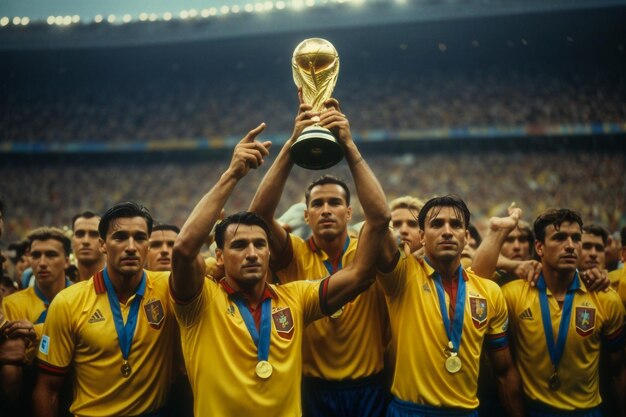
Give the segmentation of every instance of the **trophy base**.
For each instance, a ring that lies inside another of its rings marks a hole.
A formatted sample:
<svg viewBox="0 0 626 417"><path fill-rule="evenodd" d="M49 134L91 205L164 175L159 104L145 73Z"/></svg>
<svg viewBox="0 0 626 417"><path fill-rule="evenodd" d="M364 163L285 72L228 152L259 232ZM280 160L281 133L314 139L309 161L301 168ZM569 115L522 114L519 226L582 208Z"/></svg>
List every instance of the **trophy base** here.
<svg viewBox="0 0 626 417"><path fill-rule="evenodd" d="M304 129L302 133L291 147L290 152L291 157L295 164L303 168L313 170L322 170L334 166L342 160L344 155L342 148L328 129L317 126L313 126Z"/></svg>

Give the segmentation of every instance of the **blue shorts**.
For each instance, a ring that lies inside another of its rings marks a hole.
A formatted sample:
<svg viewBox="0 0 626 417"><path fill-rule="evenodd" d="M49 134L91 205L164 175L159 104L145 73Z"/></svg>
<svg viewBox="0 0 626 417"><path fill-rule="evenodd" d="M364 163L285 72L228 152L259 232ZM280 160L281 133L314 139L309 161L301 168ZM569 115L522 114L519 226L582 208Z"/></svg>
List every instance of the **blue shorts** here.
<svg viewBox="0 0 626 417"><path fill-rule="evenodd" d="M383 373L360 379L344 381L329 381L316 378L302 377L302 397L303 417L384 417L389 399L388 391L384 383Z"/></svg>
<svg viewBox="0 0 626 417"><path fill-rule="evenodd" d="M478 417L478 410L471 410L436 407L408 402L394 398L389 405L387 412L387 417Z"/></svg>

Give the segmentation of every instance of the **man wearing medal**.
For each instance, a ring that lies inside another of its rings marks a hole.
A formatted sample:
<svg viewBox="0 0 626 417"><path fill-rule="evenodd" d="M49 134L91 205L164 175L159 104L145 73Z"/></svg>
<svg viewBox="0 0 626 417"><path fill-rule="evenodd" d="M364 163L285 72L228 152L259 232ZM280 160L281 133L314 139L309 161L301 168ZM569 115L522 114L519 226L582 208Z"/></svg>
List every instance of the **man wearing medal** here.
<svg viewBox="0 0 626 417"><path fill-rule="evenodd" d="M301 280L281 285L267 283L270 255L270 229L260 216L250 212L241 212L226 217L215 229L217 264L224 267L225 277L218 282L205 279L205 263L199 255L203 243L217 220L221 210L238 183L252 169L257 168L268 154L269 142L259 142L254 139L266 126L262 124L247 134L236 147L229 167L193 210L182 229L174 246L171 291L181 332L183 354L194 394L194 413L198 416L247 416L298 417L302 415L300 385L302 370L302 346L305 327L312 322L332 313L375 282L375 253L381 238L386 233L390 217L384 198L371 207L377 218L364 226L362 239L353 263L330 277L316 281Z"/></svg>
<svg viewBox="0 0 626 417"><path fill-rule="evenodd" d="M286 232L275 218L275 212L294 163L289 149L306 127L318 125L331 130L342 148L367 222L378 221L376 207L385 197L378 182L352 138L349 120L340 109L337 100L330 99L325 102L326 109L320 113L312 110L312 106L301 102L292 136L288 139L265 176L248 210L259 214L271 227L272 272L283 283L299 280L317 280L333 274L350 264L356 254L357 240L348 236L348 224L352 217L349 189L344 182L330 175L325 175L309 184L305 192L306 207L304 217L313 235L307 240ZM311 324L305 331L303 347L303 416L308 417L337 417L348 415L359 417L375 417L384 416L389 393L383 374L385 350L388 344L388 323L384 295L376 284L329 316Z"/></svg>
<svg viewBox="0 0 626 417"><path fill-rule="evenodd" d="M115 205L104 214L99 222L100 248L107 256L106 267L88 280L76 284L60 292L51 303L39 347L38 357L40 369L34 395L34 410L37 417L57 415L59 391L64 380L70 375L75 389L70 412L77 416L158 416L165 403L169 386L176 333L176 321L170 312L168 292L168 273L143 270L148 250L148 241L153 222L148 210L134 202L123 202Z"/></svg>
<svg viewBox="0 0 626 417"><path fill-rule="evenodd" d="M512 206L509 210L509 217L490 219L490 230L476 252L472 268L466 271L461 264L462 251L469 237L468 229L470 213L464 202L456 196L434 197L424 204L418 215L421 242L426 256L421 261L398 249L393 233L389 232L383 241L378 262L380 271L378 279L386 294L396 359L392 389L393 399L388 410L387 416L420 416L424 415L478 417L477 385L481 350L484 343L492 363L501 403L510 416L524 415L519 377L512 361L506 340L507 312L505 301L497 284L478 275L484 272L489 277L495 268L500 247L508 234L516 225L522 211Z"/></svg>
<svg viewBox="0 0 626 417"><path fill-rule="evenodd" d="M624 309L618 296L613 289L596 292L590 290L576 268L581 254L582 230L582 220L578 214L567 209L553 209L543 213L534 222L534 232L536 236L535 249L541 260L542 272L535 287L524 281L514 281L504 286L503 291L509 309L511 342L514 348L516 364L521 376L530 416L557 414L561 416L593 417L602 415L598 371L601 352L608 355L612 377L612 389L620 403L622 415L626 415L626 365L624 361L624 347L626 343L623 327Z"/></svg>

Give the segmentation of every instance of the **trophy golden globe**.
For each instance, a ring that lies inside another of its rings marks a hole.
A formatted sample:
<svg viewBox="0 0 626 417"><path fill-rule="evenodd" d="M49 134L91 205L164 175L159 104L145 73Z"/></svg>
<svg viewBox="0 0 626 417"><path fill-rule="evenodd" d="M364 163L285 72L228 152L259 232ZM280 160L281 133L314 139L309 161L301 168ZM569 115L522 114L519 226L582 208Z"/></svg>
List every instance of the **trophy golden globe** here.
<svg viewBox="0 0 626 417"><path fill-rule="evenodd" d="M303 101L312 106L312 111L319 112L325 109L324 102L331 97L339 72L339 56L333 45L326 40L318 38L311 38L301 42L294 51L292 61L292 68L294 81L297 87L302 90ZM343 149L329 130L320 126L315 125L305 128L290 149L291 158L298 165L306 169L317 170L328 168L338 163L343 157Z"/></svg>

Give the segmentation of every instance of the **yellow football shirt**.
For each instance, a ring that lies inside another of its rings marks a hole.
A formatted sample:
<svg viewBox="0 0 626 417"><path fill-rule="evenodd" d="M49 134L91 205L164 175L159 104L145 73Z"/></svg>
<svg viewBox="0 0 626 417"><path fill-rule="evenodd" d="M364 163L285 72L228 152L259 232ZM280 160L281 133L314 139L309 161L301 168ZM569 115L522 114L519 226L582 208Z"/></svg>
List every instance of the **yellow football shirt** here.
<svg viewBox="0 0 626 417"><path fill-rule="evenodd" d="M623 303L626 309L626 266L620 269L609 272L609 278L611 282L611 286L617 291L619 296Z"/></svg>
<svg viewBox="0 0 626 417"><path fill-rule="evenodd" d="M313 323L306 329L303 342L303 374L307 376L336 381L363 378L381 372L384 365L384 354L387 341L385 330L388 326L386 307L383 293L377 285L372 285L370 288L345 305L339 317L325 317ZM291 261L288 265L275 265L274 272L283 283L298 280L318 280L330 275L324 263L328 258L327 254L315 245L312 239L305 241L294 235L290 235ZM343 267L353 261L356 252L357 240L351 238L341 260Z"/></svg>
<svg viewBox="0 0 626 417"><path fill-rule="evenodd" d="M551 390L548 385L548 381L553 372L543 326L539 296L539 290L523 280L513 281L502 288L510 313L510 341L514 348L516 364L522 379L525 395L531 399L564 410L570 410L595 407L601 403L598 381L598 367L601 345L611 348L623 347L624 337L622 328L624 309L615 291L611 289L606 292L589 292L579 279L579 288L575 291L565 347L557 371L562 386L557 390ZM547 290L554 340L557 340L562 310L548 288Z"/></svg>
<svg viewBox="0 0 626 417"><path fill-rule="evenodd" d="M36 342L26 351L26 362L30 364L37 354L37 347L42 335L43 327L43 323L36 323L40 316L46 309L44 302L36 295L34 287L28 288L7 296L3 300L3 305L6 319L12 321L25 319L32 323L36 334Z"/></svg>
<svg viewBox="0 0 626 417"><path fill-rule="evenodd" d="M188 303L175 302L174 309L180 328L183 354L187 371L194 395L194 415L199 416L220 416L301 417L300 387L302 367L301 352L304 329L311 322L322 317L320 302L321 293L320 282L299 282L278 286L267 284L271 295L271 329L269 355L268 360L274 369L269 379L262 379L256 375L255 368L258 362L257 349L236 304L223 286L211 280L205 280L204 285L198 295Z"/></svg>
<svg viewBox="0 0 626 417"><path fill-rule="evenodd" d="M133 371L128 378L122 376L121 367L123 359L101 271L90 279L76 284L60 292L50 305L38 354L40 370L60 374L70 373L74 387L74 394L70 412L78 416L133 416L157 410L164 406L169 386L176 333L176 321L171 311L168 292L168 272L146 271L146 289L139 308L137 324L128 360ZM122 315L126 321L135 294L124 304L120 304Z"/></svg>
<svg viewBox="0 0 626 417"><path fill-rule="evenodd" d="M449 373L445 367L446 354L444 350L449 343L439 305L436 287L432 275L436 272L429 264L402 253L393 271L379 274L379 280L385 292L396 355L396 364L391 393L400 400L437 407L469 409L475 409L479 403L476 395L480 357L483 341L487 340L487 348L494 349L506 348L507 310L500 288L492 281L478 277L470 270L462 270L466 288L464 315L461 343L458 355L463 365L458 373ZM450 299L446 291L446 308L449 312Z"/></svg>

